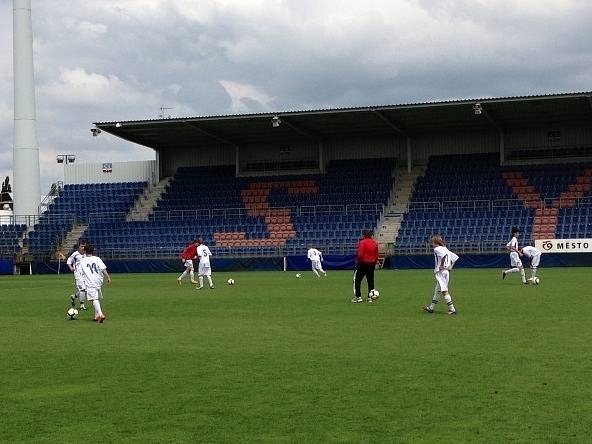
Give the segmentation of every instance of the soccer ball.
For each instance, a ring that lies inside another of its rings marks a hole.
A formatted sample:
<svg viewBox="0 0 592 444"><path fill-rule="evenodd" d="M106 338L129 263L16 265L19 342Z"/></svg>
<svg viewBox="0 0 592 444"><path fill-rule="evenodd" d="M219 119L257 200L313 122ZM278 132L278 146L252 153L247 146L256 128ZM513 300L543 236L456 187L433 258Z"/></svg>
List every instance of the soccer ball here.
<svg viewBox="0 0 592 444"><path fill-rule="evenodd" d="M368 297L374 300L379 298L380 294L378 290L374 289L370 291Z"/></svg>
<svg viewBox="0 0 592 444"><path fill-rule="evenodd" d="M234 279L231 278L227 280L228 285L234 285L235 283Z"/></svg>
<svg viewBox="0 0 592 444"><path fill-rule="evenodd" d="M67 317L69 320L73 320L77 319L79 313L77 309L73 308L70 308L67 312Z"/></svg>
<svg viewBox="0 0 592 444"><path fill-rule="evenodd" d="M532 280L532 284L537 285L540 283L540 279L538 277L534 277Z"/></svg>
<svg viewBox="0 0 592 444"><path fill-rule="evenodd" d="M301 274L299 273L298 273L295 275L297 279L301 278Z"/></svg>

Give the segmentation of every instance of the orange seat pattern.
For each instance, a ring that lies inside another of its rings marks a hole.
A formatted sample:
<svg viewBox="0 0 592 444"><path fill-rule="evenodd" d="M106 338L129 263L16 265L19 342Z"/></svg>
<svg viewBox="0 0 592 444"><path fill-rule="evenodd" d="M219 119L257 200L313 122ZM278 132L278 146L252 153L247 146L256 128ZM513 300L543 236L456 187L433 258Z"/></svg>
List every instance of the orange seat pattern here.
<svg viewBox="0 0 592 444"><path fill-rule="evenodd" d="M214 238L218 246L280 246L285 244L288 239L297 236L291 220L291 208L277 208L271 209L268 202L269 195L273 189L286 189L289 194L315 194L319 191L314 180L293 180L291 181L270 181L254 182L250 184L249 188L241 190L241 196L248 215L252 217L262 217L267 225L267 230L270 238L247 239L245 232L227 233L215 233Z"/></svg>
<svg viewBox="0 0 592 444"><path fill-rule="evenodd" d="M504 172L503 175L507 184L513 191L519 199L523 201L523 205L527 208L532 208L536 209L533 227L533 239L546 239L555 237L558 219L559 208L566 208L575 206L578 198L582 197L592 189L592 168L587 168L582 175L576 178L576 183L569 185L567 190L561 193L559 198L553 200L549 203L541 199L540 195L535 191L534 187L528 184L528 179L523 177L522 172Z"/></svg>

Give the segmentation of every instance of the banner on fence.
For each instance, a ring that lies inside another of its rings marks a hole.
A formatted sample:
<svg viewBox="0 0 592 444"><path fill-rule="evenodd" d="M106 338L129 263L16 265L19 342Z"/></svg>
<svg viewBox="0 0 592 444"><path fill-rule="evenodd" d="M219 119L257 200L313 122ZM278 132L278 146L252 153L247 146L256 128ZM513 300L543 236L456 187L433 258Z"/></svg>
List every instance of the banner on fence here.
<svg viewBox="0 0 592 444"><path fill-rule="evenodd" d="M544 253L587 253L592 252L592 239L550 239L544 240L535 240L535 247Z"/></svg>

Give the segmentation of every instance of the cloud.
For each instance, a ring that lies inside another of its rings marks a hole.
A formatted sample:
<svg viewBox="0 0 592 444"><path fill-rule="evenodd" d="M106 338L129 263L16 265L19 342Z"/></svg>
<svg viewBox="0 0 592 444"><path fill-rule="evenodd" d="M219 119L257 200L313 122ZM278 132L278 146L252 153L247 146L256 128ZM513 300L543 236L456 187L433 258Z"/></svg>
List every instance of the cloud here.
<svg viewBox="0 0 592 444"><path fill-rule="evenodd" d="M239 83L227 80L220 80L219 82L227 92L231 99L231 111L234 113L244 113L251 112L256 108L260 108L261 112L268 111L272 109L271 105L273 101L273 98L253 85Z"/></svg>
<svg viewBox="0 0 592 444"><path fill-rule="evenodd" d="M137 90L134 86L126 83L113 74L107 75L86 72L83 68L60 68L59 77L54 81L39 88L40 93L45 96L54 103L70 105L105 106L118 102L134 106L140 105L151 99L151 93Z"/></svg>
<svg viewBox="0 0 592 444"><path fill-rule="evenodd" d="M76 154L80 161L134 160L153 157L153 152L107 135L92 139L88 130L93 121L157 118L160 106L171 107L172 116L220 114L413 102L428 100L589 90L592 76L592 30L588 23L592 13L592 2L576 0L337 0L215 0L104 0L93 2L78 0L33 1L32 5L38 114L38 128L44 189L61 174L53 156L66 149ZM0 36L7 50L0 52L0 175L9 174L12 145L12 2L0 0Z"/></svg>

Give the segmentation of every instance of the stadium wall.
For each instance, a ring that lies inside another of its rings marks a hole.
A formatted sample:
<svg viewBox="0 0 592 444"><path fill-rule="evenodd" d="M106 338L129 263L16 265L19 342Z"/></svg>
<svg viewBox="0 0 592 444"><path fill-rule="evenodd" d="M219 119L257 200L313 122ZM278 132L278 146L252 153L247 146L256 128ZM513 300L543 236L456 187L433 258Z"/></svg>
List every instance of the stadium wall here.
<svg viewBox="0 0 592 444"><path fill-rule="evenodd" d="M0 258L0 275L12 275L14 272L14 259Z"/></svg>
<svg viewBox="0 0 592 444"><path fill-rule="evenodd" d="M484 131L468 131L464 130L446 131L413 135L411 139L413 165L426 165L431 155L454 154L473 154L495 152L499 151L499 133L494 129ZM389 135L347 135L329 138L324 142L323 157L325 164L333 160L391 157L398 158L400 162L407 162L407 142L405 136L393 134ZM551 129L561 131L561 139L559 145L571 145L575 146L592 145L592 127L568 126L559 126L531 128L510 128L505 130L505 145L507 149L549 146L548 133ZM180 166L201 166L234 165L236 161L236 150L233 146L219 144L198 150L190 149L174 149L162 151L160 155L161 172L163 176L171 176ZM239 156L241 165L251 162L280 159L280 145L290 145L290 154L282 158L301 159L315 159L318 155L318 145L310 141L294 141L285 143L253 145L241 147Z"/></svg>
<svg viewBox="0 0 592 444"><path fill-rule="evenodd" d="M459 261L455 264L455 268L496 268L500 269L510 267L510 262L508 254L473 254L461 255ZM545 253L541 259L540 268L553 267L583 266L588 267L592 265L592 253L586 253L556 254L550 253ZM390 257L390 269L433 269L434 265L434 259L433 255L402 255Z"/></svg>
<svg viewBox="0 0 592 444"><path fill-rule="evenodd" d="M159 154L161 177L168 177L173 175L179 167L213 166L230 165L234 165L236 160L236 151L234 147L229 145L217 144L219 145L213 145L207 148L197 149L190 148L176 149L168 149L160 151Z"/></svg>
<svg viewBox="0 0 592 444"><path fill-rule="evenodd" d="M412 156L414 164L425 165L432 154L464 154L494 152L499 151L499 140L497 131L488 131L468 132L464 131L432 133L412 136ZM407 162L407 145L406 136L394 135L362 135L333 137L324 141L323 158L325 165L334 160L392 157L398 158L400 162ZM199 149L173 149L161 151L159 158L162 177L172 176L179 167L188 166L205 166L236 165L236 150L233 146L219 144ZM301 140L284 143L243 146L239 150L239 161L241 165L251 162L276 160L280 158L280 146L290 145L290 153L281 159L317 159L319 146L314 142Z"/></svg>
<svg viewBox="0 0 592 444"><path fill-rule="evenodd" d="M110 273L151 273L155 272L166 273L180 273L184 270L179 259L122 260L106 259L105 262ZM245 271L283 271L283 257L268 257L266 258L216 258L212 264L214 277L216 272ZM509 267L509 256L505 254L472 254L462 255L454 268L491 268L500 269ZM540 268L563 267L589 267L592 263L592 253L555 254L547 253L542 256ZM433 269L433 255L390 256L388 266L391 270L400 269ZM355 265L355 255L326 255L323 263L325 270L353 270ZM35 261L31 263L33 274L56 274L59 266L60 272L68 275L69 271L65 262L49 261ZM287 271L310 271L310 264L304 255L287 257ZM12 262L5 264L6 274L12 274Z"/></svg>
<svg viewBox="0 0 592 444"><path fill-rule="evenodd" d="M109 163L111 171L107 172L110 168L105 168L105 163L80 163L68 164L65 168L65 184L72 184L96 183L127 182L135 182L146 181L154 184L158 181L157 160L148 160L145 161L113 162Z"/></svg>
<svg viewBox="0 0 592 444"><path fill-rule="evenodd" d="M431 155L477 154L482 153L499 152L499 136L497 131L491 131L473 131L469 132L465 131L449 132L431 133L421 134L412 139L412 155L414 164L426 165Z"/></svg>
<svg viewBox="0 0 592 444"><path fill-rule="evenodd" d="M495 152L499 150L499 137L496 131L476 131L472 132L459 131L455 132L443 132L414 135L411 139L413 164L420 165L425 165L432 154L469 154ZM397 157L401 163L407 162L407 142L406 137L398 135L383 135L379 136L371 136L339 137L328 140L326 144L325 157L326 161L335 160L374 158L387 157Z"/></svg>
<svg viewBox="0 0 592 444"><path fill-rule="evenodd" d="M245 166L250 163L257 162L300 160L319 160L319 145L313 141L293 141L293 142L269 144L248 145L239 149L239 160L241 166Z"/></svg>
<svg viewBox="0 0 592 444"><path fill-rule="evenodd" d="M514 128L505 130L505 140L507 149L528 148L535 148L559 146L588 146L592 145L592 125L587 126L550 125L546 127L530 128ZM549 131L560 131L559 139L549 140Z"/></svg>

